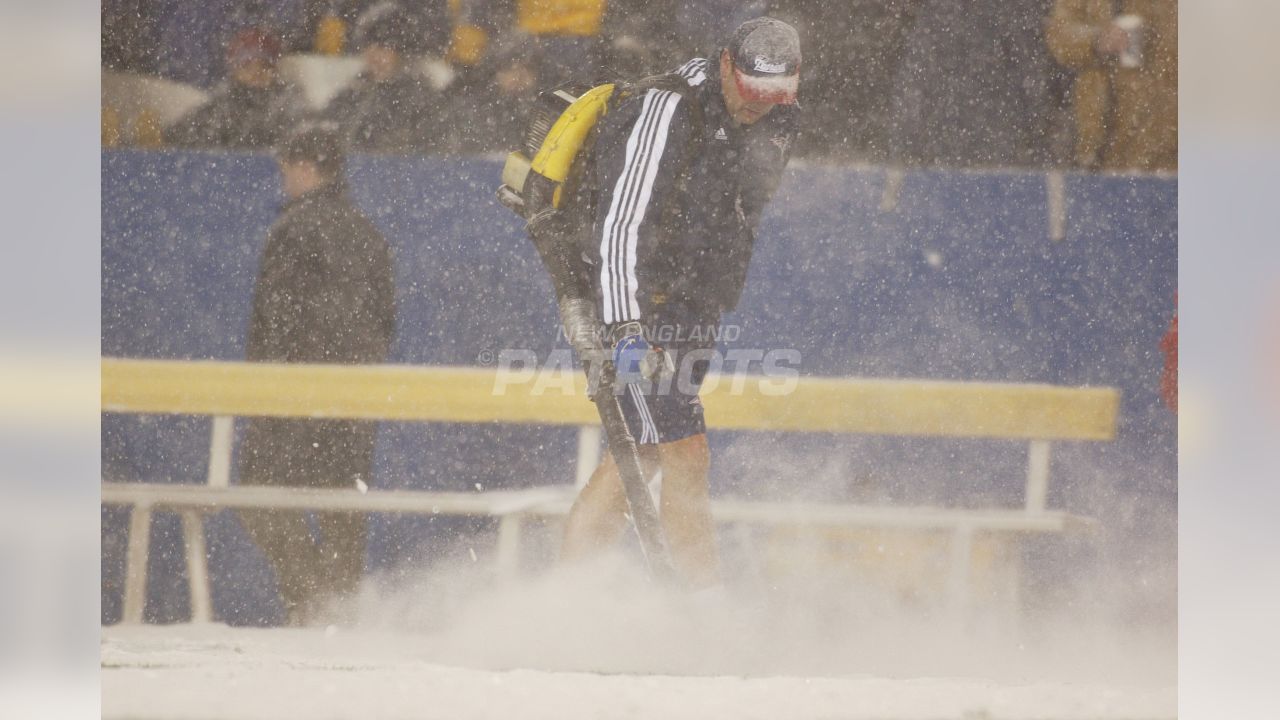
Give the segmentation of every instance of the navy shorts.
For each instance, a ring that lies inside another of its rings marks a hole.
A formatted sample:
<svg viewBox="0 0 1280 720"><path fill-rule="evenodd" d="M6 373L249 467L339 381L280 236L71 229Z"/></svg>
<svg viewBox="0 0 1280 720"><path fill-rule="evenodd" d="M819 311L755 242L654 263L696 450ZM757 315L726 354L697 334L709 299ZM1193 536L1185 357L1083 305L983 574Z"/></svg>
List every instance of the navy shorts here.
<svg viewBox="0 0 1280 720"><path fill-rule="evenodd" d="M619 384L615 389L627 425L638 446L673 442L706 432L703 408L698 392L711 364L709 356L714 350L715 340L702 337L691 340L687 337L689 325L677 326L673 336L657 335L654 344L661 347L672 356L676 369L675 375L657 382Z"/></svg>

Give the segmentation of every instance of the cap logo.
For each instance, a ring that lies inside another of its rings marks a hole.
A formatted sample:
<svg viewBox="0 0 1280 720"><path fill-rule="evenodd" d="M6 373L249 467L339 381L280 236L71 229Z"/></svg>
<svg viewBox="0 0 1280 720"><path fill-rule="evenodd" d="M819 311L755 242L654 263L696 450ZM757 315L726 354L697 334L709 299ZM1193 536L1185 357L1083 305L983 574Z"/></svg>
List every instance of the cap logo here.
<svg viewBox="0 0 1280 720"><path fill-rule="evenodd" d="M774 63L770 62L765 58L757 56L754 61L754 71L776 74L786 73L786 63Z"/></svg>

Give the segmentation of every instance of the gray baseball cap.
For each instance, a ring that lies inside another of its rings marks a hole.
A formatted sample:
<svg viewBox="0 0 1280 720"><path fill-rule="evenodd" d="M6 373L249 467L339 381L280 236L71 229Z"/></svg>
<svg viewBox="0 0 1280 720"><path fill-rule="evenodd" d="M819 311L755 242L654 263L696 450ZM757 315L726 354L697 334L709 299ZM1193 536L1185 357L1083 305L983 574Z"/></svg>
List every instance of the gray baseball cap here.
<svg viewBox="0 0 1280 720"><path fill-rule="evenodd" d="M760 17L745 22L735 30L726 46L734 65L734 78L740 94L748 100L788 104L795 103L799 82L799 70L802 58L798 33L791 25L771 17Z"/></svg>

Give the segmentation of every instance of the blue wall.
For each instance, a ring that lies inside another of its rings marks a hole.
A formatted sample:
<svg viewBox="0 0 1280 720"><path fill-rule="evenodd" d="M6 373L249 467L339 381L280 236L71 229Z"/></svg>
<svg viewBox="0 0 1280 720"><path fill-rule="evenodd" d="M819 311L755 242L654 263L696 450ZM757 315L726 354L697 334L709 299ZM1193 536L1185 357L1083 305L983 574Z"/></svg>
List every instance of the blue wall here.
<svg viewBox="0 0 1280 720"><path fill-rule="evenodd" d="M886 176L879 170L808 167L793 169L763 221L743 305L728 320L743 327L734 347L798 348L804 374L942 378L1115 385L1123 391L1121 434L1116 443L1064 443L1055 454L1050 504L1096 515L1133 502L1168 508L1176 502L1175 418L1158 402L1159 341L1172 314L1176 281L1176 179L1067 176L1067 238L1051 242L1043 175L920 171L907 174L894 210L879 210ZM252 286L265 233L282 203L270 158L260 155L113 151L103 154L102 320L104 356L242 359ZM555 317L549 282L514 217L491 199L501 168L491 161L360 157L348 168L353 195L393 244L397 265L399 324L393 362L473 365L481 351L511 347L546 352L555 345ZM754 433L713 433L713 491L722 494L947 504L1018 503L1022 489L1025 447L1017 443ZM573 430L504 426L385 424L380 433L375 486L467 490L565 482L573 475ZM103 418L103 478L120 481L201 482L207 469L207 419L108 415ZM231 623L271 622L277 617L263 561L230 515L221 514L209 527L217 615ZM381 568L426 563L457 535L489 530L483 521L374 518L369 564ZM160 621L185 617L187 604L176 519L156 518L148 618ZM103 621L118 618L125 517L120 510L103 509Z"/></svg>

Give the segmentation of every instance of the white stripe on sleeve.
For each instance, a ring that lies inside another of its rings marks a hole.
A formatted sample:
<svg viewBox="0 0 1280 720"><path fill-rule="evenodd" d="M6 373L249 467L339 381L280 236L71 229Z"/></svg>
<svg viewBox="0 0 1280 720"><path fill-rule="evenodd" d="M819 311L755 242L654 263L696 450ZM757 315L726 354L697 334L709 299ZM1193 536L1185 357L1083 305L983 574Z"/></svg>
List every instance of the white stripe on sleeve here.
<svg viewBox="0 0 1280 720"><path fill-rule="evenodd" d="M690 86L697 86L703 83L706 79L705 71L707 66L708 61L703 58L694 58L687 62L675 71L676 74L684 78Z"/></svg>
<svg viewBox="0 0 1280 720"><path fill-rule="evenodd" d="M628 139L623 168L613 190L607 215L603 224L600 248L601 263L600 278L603 300L603 321L607 324L641 319L636 295L638 284L636 272L638 233L646 214L669 131L671 119L681 98L677 93L652 89L646 93L640 114Z"/></svg>

